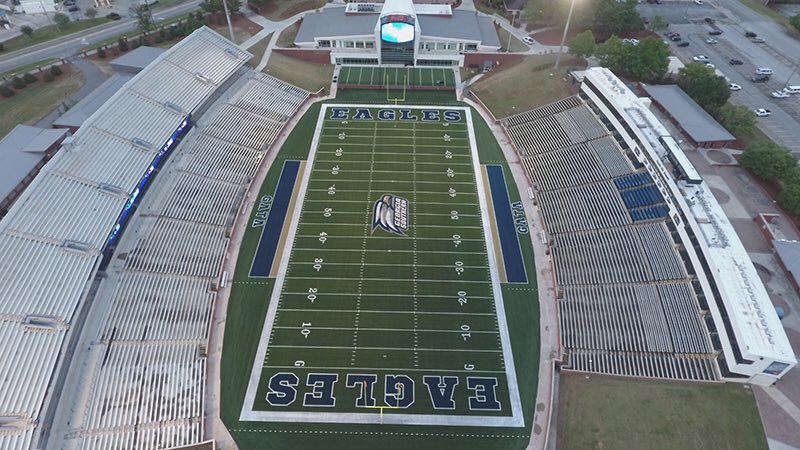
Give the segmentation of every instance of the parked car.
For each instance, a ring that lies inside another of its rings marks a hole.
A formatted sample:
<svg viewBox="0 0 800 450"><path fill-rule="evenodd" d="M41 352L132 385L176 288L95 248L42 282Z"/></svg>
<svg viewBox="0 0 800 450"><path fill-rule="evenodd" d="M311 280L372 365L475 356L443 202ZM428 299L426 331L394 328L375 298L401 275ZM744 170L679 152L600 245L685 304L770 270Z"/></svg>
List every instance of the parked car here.
<svg viewBox="0 0 800 450"><path fill-rule="evenodd" d="M702 5L704 4L703 0L693 0L696 5Z"/></svg>
<svg viewBox="0 0 800 450"><path fill-rule="evenodd" d="M723 34L723 31L718 29L715 29L708 32L709 35L719 35Z"/></svg>
<svg viewBox="0 0 800 450"><path fill-rule="evenodd" d="M525 36L523 39L523 41L527 44L532 45L534 44L534 40L529 36Z"/></svg>
<svg viewBox="0 0 800 450"><path fill-rule="evenodd" d="M783 99L788 98L792 95L782 90L780 91L775 91L771 93L771 97L778 99Z"/></svg>
<svg viewBox="0 0 800 450"><path fill-rule="evenodd" d="M672 37L669 39L675 42L680 41L683 39L679 36L681 35L676 35Z"/></svg>
<svg viewBox="0 0 800 450"><path fill-rule="evenodd" d="M697 55L692 58L694 62L705 62L709 61L709 58L707 56L703 55Z"/></svg>
<svg viewBox="0 0 800 450"><path fill-rule="evenodd" d="M120 20L121 18L120 14L112 12L105 16L109 19L112 20Z"/></svg>
<svg viewBox="0 0 800 450"><path fill-rule="evenodd" d="M761 82L765 82L769 80L771 76L767 75L756 75L750 78L751 82L757 83Z"/></svg>
<svg viewBox="0 0 800 450"><path fill-rule="evenodd" d="M705 63L706 67L708 67L712 69L715 69L715 65L712 63Z"/></svg>
<svg viewBox="0 0 800 450"><path fill-rule="evenodd" d="M79 8L77 6L73 5L74 6L70 6L68 9L69 12L75 12L79 11Z"/></svg>
<svg viewBox="0 0 800 450"><path fill-rule="evenodd" d="M754 43L765 43L765 40L763 38L759 37L755 37L750 40Z"/></svg>
<svg viewBox="0 0 800 450"><path fill-rule="evenodd" d="M736 59L730 59L729 63L731 64L729 65L742 65L744 64L742 60Z"/></svg>
<svg viewBox="0 0 800 450"><path fill-rule="evenodd" d="M755 73L758 75L763 75L770 76L774 73L772 69L770 68L764 67L761 67L757 68Z"/></svg>
<svg viewBox="0 0 800 450"><path fill-rule="evenodd" d="M687 47L691 44L687 41L685 41L677 44L678 47Z"/></svg>
<svg viewBox="0 0 800 450"><path fill-rule="evenodd" d="M766 117L771 115L771 111L767 109L761 108L757 108L759 109L754 109L754 113L759 117Z"/></svg>
<svg viewBox="0 0 800 450"><path fill-rule="evenodd" d="M715 19L709 17L705 17L704 20L705 22L709 24L713 24L715 23Z"/></svg>
<svg viewBox="0 0 800 450"><path fill-rule="evenodd" d="M746 37L750 38L754 38L758 35L754 32L750 31L746 31L745 34Z"/></svg>
<svg viewBox="0 0 800 450"><path fill-rule="evenodd" d="M706 43L709 44L716 44L719 42L716 39L712 38L708 38L707 40L706 38Z"/></svg>
<svg viewBox="0 0 800 450"><path fill-rule="evenodd" d="M731 91L738 91L742 89L740 85L733 83L729 83L729 85L728 86Z"/></svg>

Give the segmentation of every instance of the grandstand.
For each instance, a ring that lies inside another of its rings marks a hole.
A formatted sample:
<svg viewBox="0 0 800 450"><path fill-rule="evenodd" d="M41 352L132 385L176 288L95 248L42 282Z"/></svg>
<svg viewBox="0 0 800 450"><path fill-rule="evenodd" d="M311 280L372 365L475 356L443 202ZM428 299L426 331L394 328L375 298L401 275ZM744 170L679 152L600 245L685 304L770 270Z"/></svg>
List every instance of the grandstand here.
<svg viewBox="0 0 800 450"><path fill-rule="evenodd" d="M565 370L685 380L711 380L732 379L770 385L796 363L776 314L769 315L769 300L741 244L708 190L696 178L673 179L685 171L685 157L680 160L683 166L670 171L661 162L675 149L665 144L670 136L648 109L606 69L589 69L579 95L504 119L504 124L535 191L547 233L554 268ZM734 260L738 271L709 271L708 261L724 264L697 242L699 236L726 247L727 258ZM749 314L756 314L770 347L746 334L753 321L735 322ZM683 196L702 202L705 217L701 217L686 204ZM698 223L708 223L712 233L691 229ZM597 85L611 84L610 90L600 93ZM736 295L751 297L734 305ZM678 184L689 193L681 195Z"/></svg>
<svg viewBox="0 0 800 450"><path fill-rule="evenodd" d="M139 208L145 216L135 242L118 241L132 213L166 158L191 127L190 118L197 120L218 95L240 80L250 54L203 27L163 54L121 89L87 121L32 182L0 224L0 279L5 287L0 294L0 376L5 382L0 394L0 449L24 449L52 444L61 448L158 448L202 442L204 350L213 295L212 289L227 243L225 228L230 227L243 191L262 155L286 120L309 93L262 75L251 76L229 114L218 115L217 134L202 134L180 158L181 170L158 182L169 182L168 196L156 185L152 192L153 202ZM88 351L76 348L87 313L105 315L98 334L85 338L97 344ZM228 121L236 131L243 130L243 117L255 113L262 119L251 121L250 147L227 140L222 125ZM100 269L110 262L124 269L110 276ZM115 245L126 245L116 262L109 259ZM94 291L114 293L107 299L94 297ZM64 386L68 379L79 380L78 386ZM58 429L70 420L69 430Z"/></svg>

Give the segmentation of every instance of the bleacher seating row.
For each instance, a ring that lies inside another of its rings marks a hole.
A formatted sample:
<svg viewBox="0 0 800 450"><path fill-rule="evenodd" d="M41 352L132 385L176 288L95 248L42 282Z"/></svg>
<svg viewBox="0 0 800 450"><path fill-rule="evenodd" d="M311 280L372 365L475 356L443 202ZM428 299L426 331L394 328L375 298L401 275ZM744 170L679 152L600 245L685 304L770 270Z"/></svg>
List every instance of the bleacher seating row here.
<svg viewBox="0 0 800 450"><path fill-rule="evenodd" d="M189 112L208 100L214 91L242 67L250 55L204 26L165 52L121 88L84 123L69 142L58 151L17 200L0 225L0 329L14 331L4 342L0 362L0 414L4 419L0 431L0 448L4 450L28 449L37 445L32 439L43 417L42 405L57 405L59 399L47 402L46 393L58 394L50 385L57 377L57 362L64 359L65 329L79 331L74 316L94 281L105 244L122 210L159 149L167 141ZM8 426L6 417L20 417Z"/></svg>
<svg viewBox="0 0 800 450"><path fill-rule="evenodd" d="M687 269L665 221L670 210L649 173L634 167L632 161L589 106L571 98L505 119L507 130L536 191L536 198L548 233L557 289L562 345L567 354L563 369L611 374L675 379L714 380L719 378L719 371L698 300L693 291Z"/></svg>
<svg viewBox="0 0 800 450"><path fill-rule="evenodd" d="M119 255L124 261L110 301L110 312L97 340L108 355L94 369L87 388L91 391L83 417L78 420L81 449L157 449L201 442L203 435L205 368L204 355L214 299L214 284L219 278L228 238L245 191L261 160L264 150L271 145L281 127L308 96L307 92L262 74L251 74L239 92L213 111L207 123L202 120L195 131L175 153L140 206L134 223L137 229L135 242L128 233L119 246L130 250Z"/></svg>

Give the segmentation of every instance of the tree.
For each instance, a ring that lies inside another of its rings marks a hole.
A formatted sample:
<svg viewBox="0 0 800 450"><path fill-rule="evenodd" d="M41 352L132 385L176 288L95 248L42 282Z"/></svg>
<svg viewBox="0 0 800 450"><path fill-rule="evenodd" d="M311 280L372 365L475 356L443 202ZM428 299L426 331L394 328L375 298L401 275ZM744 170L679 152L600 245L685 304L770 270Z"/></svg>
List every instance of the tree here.
<svg viewBox="0 0 800 450"><path fill-rule="evenodd" d="M97 50L97 56L102 59L105 59L107 56L106 50L102 47L99 47Z"/></svg>
<svg viewBox="0 0 800 450"><path fill-rule="evenodd" d="M53 16L53 20L56 24L59 29L62 30L70 23L70 18L65 14L61 13L57 13Z"/></svg>
<svg viewBox="0 0 800 450"><path fill-rule="evenodd" d="M719 109L718 118L722 125L732 133L738 136L746 135L752 132L756 123L756 117L753 111L748 107L726 103Z"/></svg>
<svg viewBox="0 0 800 450"><path fill-rule="evenodd" d="M796 215L800 214L800 184L792 183L787 185L786 185L783 191L778 198L779 203L792 214Z"/></svg>
<svg viewBox="0 0 800 450"><path fill-rule="evenodd" d="M580 57L587 57L593 55L596 49L596 41L593 33L591 30L587 30L575 36L569 43L569 53Z"/></svg>
<svg viewBox="0 0 800 450"><path fill-rule="evenodd" d="M713 69L699 63L689 63L685 67L680 69L677 84L704 109L711 114L716 116L719 110L728 100L730 96L730 91L728 87L728 82L722 77L717 76Z"/></svg>
<svg viewBox="0 0 800 450"><path fill-rule="evenodd" d="M668 70L670 50L668 46L660 39L652 37L647 37L642 39L638 45L634 46L627 61L627 66L624 71L632 78L638 81L652 82L661 80Z"/></svg>
<svg viewBox="0 0 800 450"><path fill-rule="evenodd" d="M597 47L596 54L601 66L605 67L615 72L623 72L627 67L628 61L631 57L634 46L628 44L624 42L617 36L613 36L605 42Z"/></svg>
<svg viewBox="0 0 800 450"><path fill-rule="evenodd" d="M123 38L119 38L118 41L118 48L119 50L124 52L129 50L129 46L127 40Z"/></svg>
<svg viewBox="0 0 800 450"><path fill-rule="evenodd" d="M139 4L141 5L131 6L130 11L136 18L139 29L146 33L150 31L153 27L154 23L153 19L152 14L149 8L146 4Z"/></svg>
<svg viewBox="0 0 800 450"><path fill-rule="evenodd" d="M14 91L8 87L4 85L0 86L0 95L7 98L15 95Z"/></svg>
<svg viewBox="0 0 800 450"><path fill-rule="evenodd" d="M25 84L30 84L34 83L38 81L38 78L34 75L32 73L26 72L23 76L23 80L27 83Z"/></svg>
<svg viewBox="0 0 800 450"><path fill-rule="evenodd" d="M11 79L11 83L14 88L18 90L22 89L26 86L26 82L21 78L19 76L15 76Z"/></svg>
<svg viewBox="0 0 800 450"><path fill-rule="evenodd" d="M774 143L768 140L759 140L749 145L739 159L740 164L751 171L755 175L765 180L781 180L785 178L797 164L795 159L789 150Z"/></svg>
<svg viewBox="0 0 800 450"><path fill-rule="evenodd" d="M790 19L790 23L793 27L799 31L800 31L800 14L796 14Z"/></svg>
<svg viewBox="0 0 800 450"><path fill-rule="evenodd" d="M664 29L668 27L669 25L665 18L660 15L655 15L650 22L650 26L651 30L656 31Z"/></svg>
<svg viewBox="0 0 800 450"><path fill-rule="evenodd" d="M62 71L59 66L55 65L54 65L50 67L50 73L54 76L58 76L62 74Z"/></svg>
<svg viewBox="0 0 800 450"><path fill-rule="evenodd" d="M30 38L32 38L34 31L30 26L25 25L21 27L20 28L20 32L21 32Z"/></svg>
<svg viewBox="0 0 800 450"><path fill-rule="evenodd" d="M84 13L87 18L92 19L96 18L98 14L97 10L93 8L87 8Z"/></svg>
<svg viewBox="0 0 800 450"><path fill-rule="evenodd" d="M603 0L600 4L599 9L597 13L596 20L605 31L609 34L621 35L643 29L643 21L636 8L639 0L628 0L621 2L614 0Z"/></svg>

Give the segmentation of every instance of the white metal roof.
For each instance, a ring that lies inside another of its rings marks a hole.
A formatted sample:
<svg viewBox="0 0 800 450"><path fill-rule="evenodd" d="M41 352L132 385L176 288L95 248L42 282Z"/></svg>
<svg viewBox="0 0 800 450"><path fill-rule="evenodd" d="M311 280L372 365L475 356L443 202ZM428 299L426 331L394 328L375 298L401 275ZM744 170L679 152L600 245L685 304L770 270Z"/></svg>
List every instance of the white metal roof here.
<svg viewBox="0 0 800 450"><path fill-rule="evenodd" d="M692 187L696 191L694 204L686 213L687 217L698 225L702 232L704 254L712 269L712 274L720 291L741 349L746 354L777 359L787 362L796 362L795 356L788 339L754 266L733 227L707 185L703 183ZM655 118L636 95L607 68L591 68L586 70L585 77L621 110L628 111L639 108L643 115ZM678 189L673 180L669 178L673 192ZM657 126L663 128L656 118Z"/></svg>
<svg viewBox="0 0 800 450"><path fill-rule="evenodd" d="M63 138L67 131L63 130L44 129L25 125L18 125L0 141L0 159L2 163L0 167L0 201L4 198L39 164L48 148L59 140Z"/></svg>
<svg viewBox="0 0 800 450"><path fill-rule="evenodd" d="M151 163L156 151L167 141L185 116L208 99L216 88L232 75L252 56L204 26L159 56L155 61L127 83L88 119L75 135L73 141L55 156L32 182L0 223L0 340L4 345L0 346L0 416L22 417L34 426L56 363L64 335L82 298L86 286L93 278L105 242L131 192ZM28 443L30 430L0 434L0 449ZM31 321L47 324L43 328L25 324Z"/></svg>

